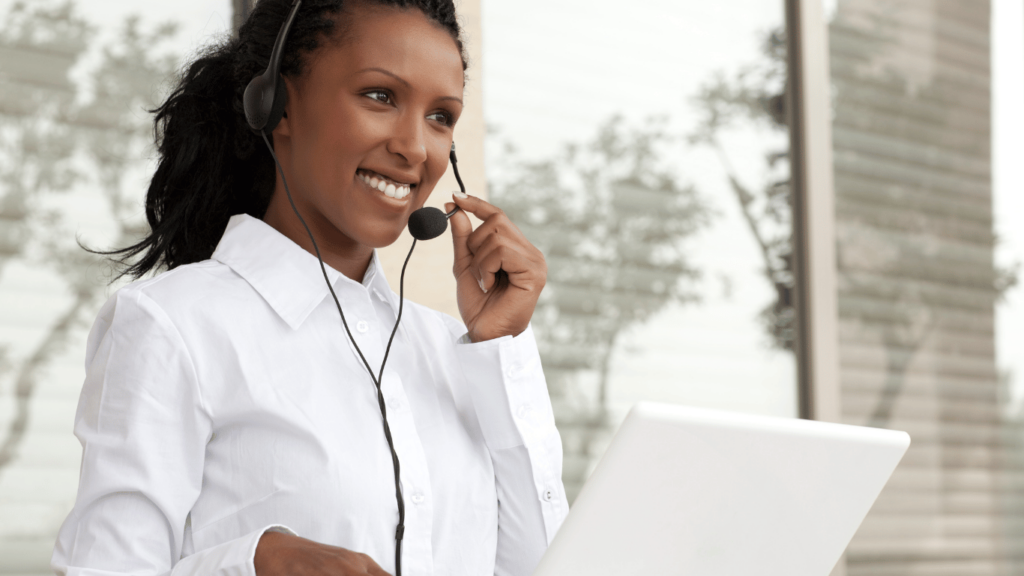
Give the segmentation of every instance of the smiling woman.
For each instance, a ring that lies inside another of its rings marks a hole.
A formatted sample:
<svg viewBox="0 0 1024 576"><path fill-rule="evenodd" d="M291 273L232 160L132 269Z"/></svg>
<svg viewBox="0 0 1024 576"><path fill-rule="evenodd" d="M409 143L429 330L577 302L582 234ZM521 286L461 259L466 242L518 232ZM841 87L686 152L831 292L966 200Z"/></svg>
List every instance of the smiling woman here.
<svg viewBox="0 0 1024 576"><path fill-rule="evenodd" d="M74 427L84 449L77 503L60 530L52 564L59 574L332 574L492 574L530 574L568 510L561 481L561 450L530 321L547 274L544 259L502 212L479 198L457 194L447 208L462 208L451 217L457 303L464 323L399 298L388 287L376 250L396 241L413 211L423 206L446 169L455 125L462 113L465 60L452 1L262 0L234 39L194 61L156 115L160 159L145 200L151 234L119 253L129 276L169 269L119 290L103 307L89 337L86 378ZM250 81L265 69L281 29L287 32L277 87L285 98L279 119L254 133L243 114L243 94ZM466 212L483 221L474 231Z"/></svg>
<svg viewBox="0 0 1024 576"><path fill-rule="evenodd" d="M275 148L289 183L296 192L296 204L326 246L324 251L336 258L327 262L350 277L359 278L373 248L388 246L397 239L413 210L421 208L447 167L454 126L462 111L463 63L459 49L450 32L418 12L362 4L346 9L352 21L342 49L322 51L309 71L294 80L286 79L289 103L286 116L274 132ZM302 246L310 243L283 194L274 194L264 220Z"/></svg>

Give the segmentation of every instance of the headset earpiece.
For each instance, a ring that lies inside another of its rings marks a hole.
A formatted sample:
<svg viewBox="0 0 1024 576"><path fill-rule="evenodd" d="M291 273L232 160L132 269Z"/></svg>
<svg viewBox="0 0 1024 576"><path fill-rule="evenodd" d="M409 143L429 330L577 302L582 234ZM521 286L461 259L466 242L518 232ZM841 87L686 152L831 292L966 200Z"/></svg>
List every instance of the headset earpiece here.
<svg viewBox="0 0 1024 576"><path fill-rule="evenodd" d="M247 86L243 96L243 106L248 124L256 132L264 131L269 134L274 130L283 116L284 110L287 103L287 90L283 78L280 74L275 74L276 82L272 82L265 74L253 78Z"/></svg>
<svg viewBox="0 0 1024 576"><path fill-rule="evenodd" d="M260 75L252 79L246 88L243 97L243 107L247 122L254 131L270 134L282 118L287 101L287 91L283 78L280 73L280 64L282 57L283 47L297 12L301 4L301 0L294 0L292 8L277 37L270 57L267 69Z"/></svg>

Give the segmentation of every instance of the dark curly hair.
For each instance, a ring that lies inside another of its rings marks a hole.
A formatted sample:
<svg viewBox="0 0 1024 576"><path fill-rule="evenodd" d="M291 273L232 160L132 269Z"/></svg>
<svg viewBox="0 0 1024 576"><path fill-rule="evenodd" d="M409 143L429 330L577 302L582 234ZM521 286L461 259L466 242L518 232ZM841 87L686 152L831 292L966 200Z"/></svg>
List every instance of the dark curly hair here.
<svg viewBox="0 0 1024 576"><path fill-rule="evenodd" d="M110 252L123 267L119 276L140 277L153 270L180 266L210 258L232 215L245 213L262 219L269 204L276 180L274 163L260 136L246 124L241 98L249 81L266 69L275 39L291 8L292 0L260 0L240 29L237 37L210 48L190 64L175 88L163 104L154 110L158 164L146 194L145 208L150 234L134 245ZM305 0L298 12L284 47L281 72L285 76L301 76L308 57L326 41L339 40L346 33L346 8L353 3L417 10L449 32L462 56L464 70L468 67L453 0Z"/></svg>

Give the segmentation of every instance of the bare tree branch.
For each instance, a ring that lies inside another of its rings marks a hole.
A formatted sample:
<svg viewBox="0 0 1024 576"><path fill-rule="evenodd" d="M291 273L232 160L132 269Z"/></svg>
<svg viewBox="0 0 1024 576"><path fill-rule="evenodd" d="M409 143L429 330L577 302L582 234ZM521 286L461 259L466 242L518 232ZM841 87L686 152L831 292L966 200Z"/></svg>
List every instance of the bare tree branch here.
<svg viewBox="0 0 1024 576"><path fill-rule="evenodd" d="M97 290L86 290L77 293L72 303L51 327L42 341L36 348L32 355L21 364L16 378L15 393L15 415L10 424L3 442L0 446L0 472L12 462L25 435L29 423L30 403L41 374L56 355L63 351L66 346L73 327L81 321L83 311L90 310L97 298Z"/></svg>

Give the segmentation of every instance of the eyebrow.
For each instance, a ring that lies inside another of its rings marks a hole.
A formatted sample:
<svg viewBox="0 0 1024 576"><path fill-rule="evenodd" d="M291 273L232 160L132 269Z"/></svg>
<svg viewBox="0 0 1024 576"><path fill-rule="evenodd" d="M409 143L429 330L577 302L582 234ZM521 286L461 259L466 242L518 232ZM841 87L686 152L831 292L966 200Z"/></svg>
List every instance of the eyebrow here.
<svg viewBox="0 0 1024 576"><path fill-rule="evenodd" d="M393 73L385 69L377 67L369 67L358 71L358 73L371 72L377 72L389 76L407 87L411 86L408 81ZM445 96L438 98L441 100L451 100L464 104L461 99L454 96Z"/></svg>

